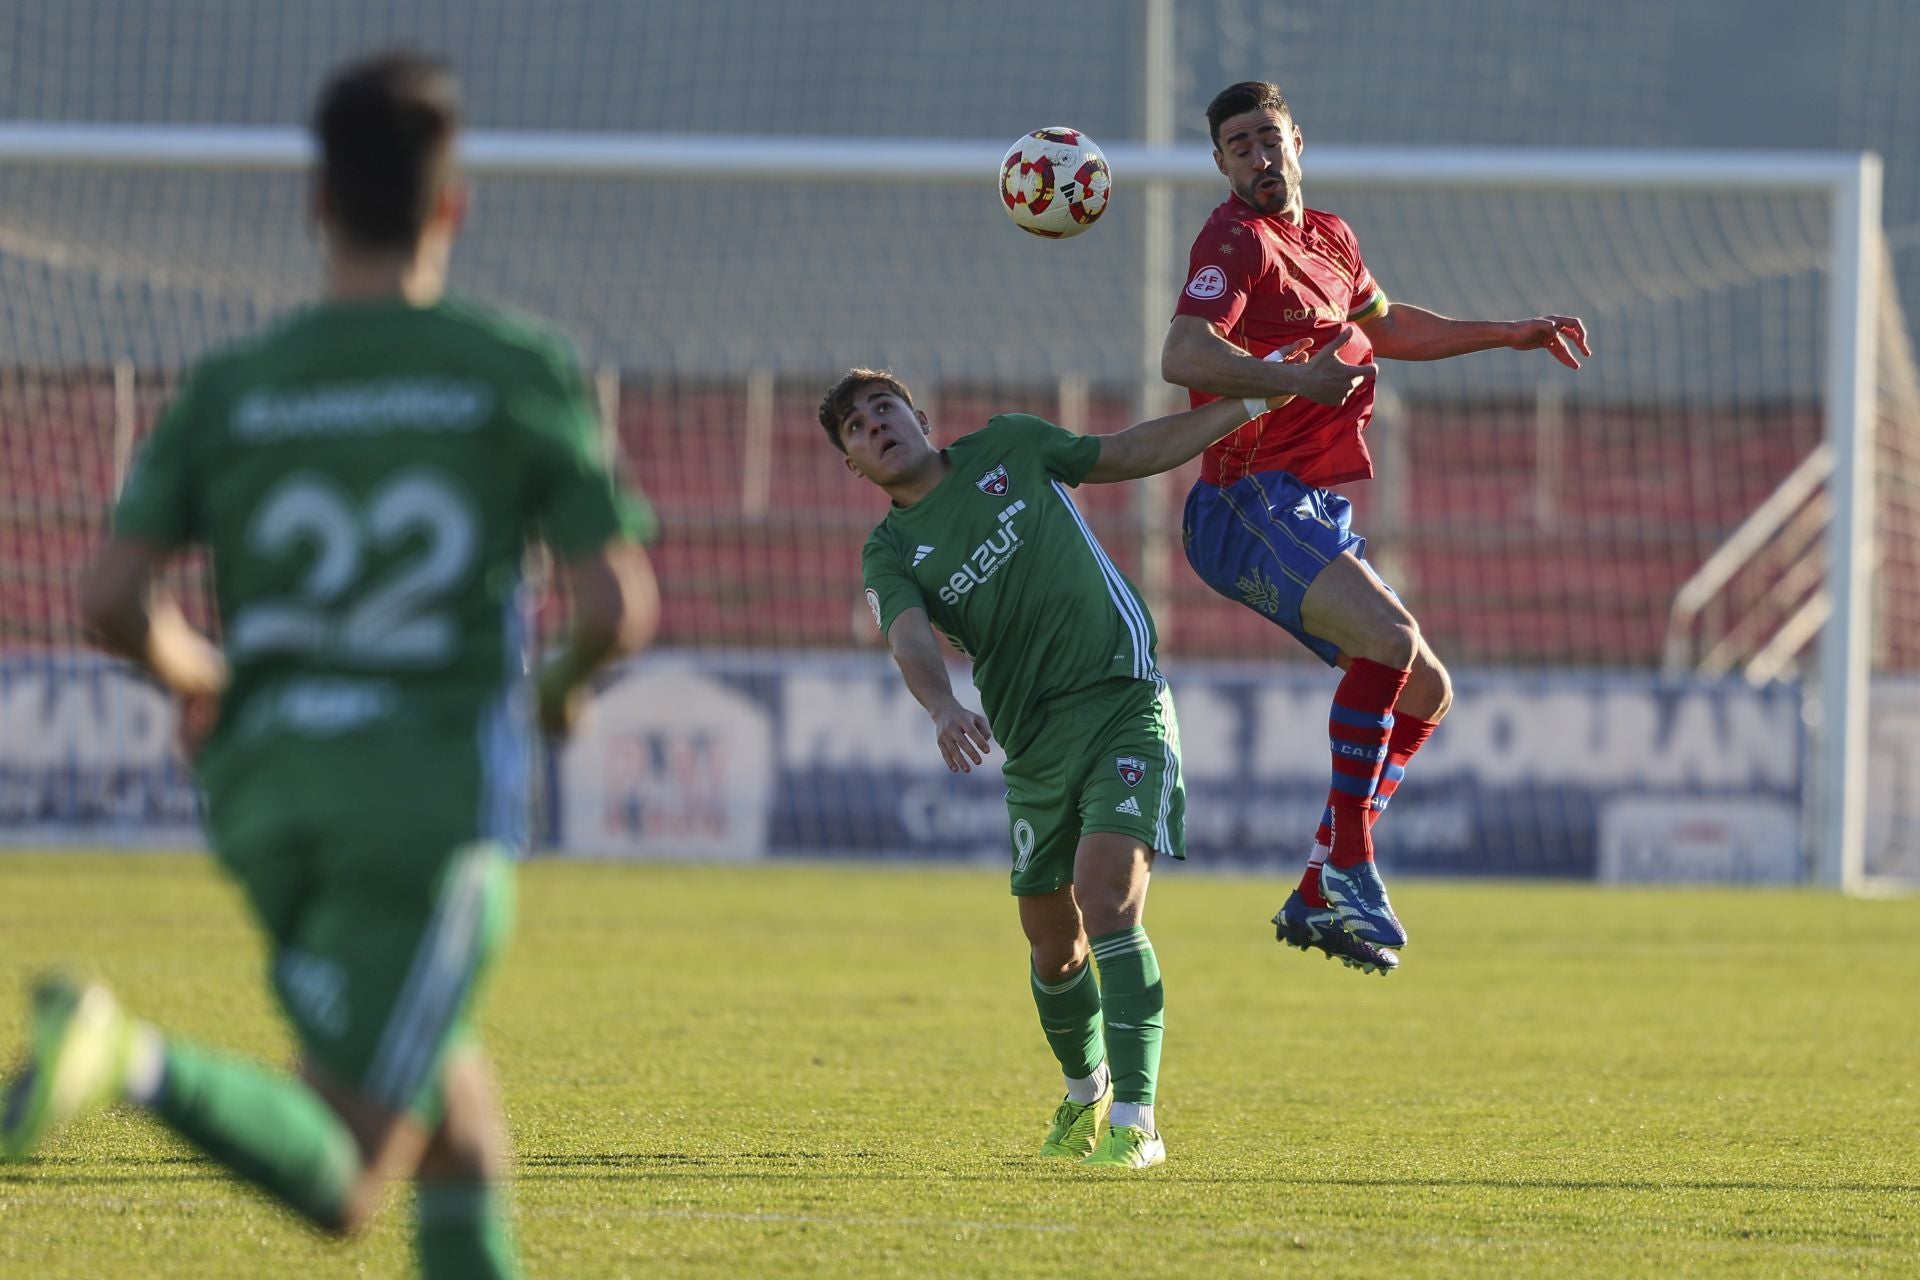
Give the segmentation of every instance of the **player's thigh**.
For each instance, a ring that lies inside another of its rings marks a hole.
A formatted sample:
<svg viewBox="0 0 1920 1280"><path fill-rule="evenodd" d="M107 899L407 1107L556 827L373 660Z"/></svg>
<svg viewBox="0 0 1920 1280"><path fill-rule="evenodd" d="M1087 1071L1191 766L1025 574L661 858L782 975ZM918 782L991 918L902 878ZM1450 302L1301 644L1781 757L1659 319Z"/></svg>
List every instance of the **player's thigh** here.
<svg viewBox="0 0 1920 1280"><path fill-rule="evenodd" d="M1142 921L1155 851L1139 836L1113 832L1096 832L1083 835L1076 851L1075 890L1087 935L1094 937L1138 926Z"/></svg>
<svg viewBox="0 0 1920 1280"><path fill-rule="evenodd" d="M1198 483L1189 493L1183 519L1183 537L1187 559L1198 576L1220 595L1243 604L1287 632L1330 665L1336 662L1340 644L1307 628L1302 611L1308 592L1325 571L1349 552L1354 558L1364 553L1365 540L1350 530L1351 505L1328 490L1309 488L1284 472L1249 476L1227 487Z"/></svg>
<svg viewBox="0 0 1920 1280"><path fill-rule="evenodd" d="M1177 716L1170 688L1163 679L1115 682L1114 695L1084 708L1086 719L1079 732L1080 762L1074 788L1081 840L1102 832L1135 841L1150 850L1183 860L1185 799ZM1088 911L1086 885L1081 885L1082 912Z"/></svg>
<svg viewBox="0 0 1920 1280"><path fill-rule="evenodd" d="M1419 629L1411 614L1364 560L1349 552L1335 558L1315 579L1303 596L1301 606L1302 626L1313 635L1333 643L1343 654L1367 658L1403 669L1413 665L1420 646Z"/></svg>

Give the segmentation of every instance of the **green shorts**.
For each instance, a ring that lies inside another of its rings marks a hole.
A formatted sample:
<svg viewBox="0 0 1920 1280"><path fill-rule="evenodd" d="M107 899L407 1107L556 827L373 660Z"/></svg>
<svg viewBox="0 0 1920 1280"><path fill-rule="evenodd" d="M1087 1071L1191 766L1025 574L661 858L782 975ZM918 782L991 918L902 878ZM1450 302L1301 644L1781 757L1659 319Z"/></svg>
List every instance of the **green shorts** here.
<svg viewBox="0 0 1920 1280"><path fill-rule="evenodd" d="M1013 859L1010 890L1018 897L1050 893L1073 880L1076 845L1085 834L1111 832L1134 836L1156 852L1184 859L1184 793L1180 772L1179 734L1172 696L1163 678L1150 681L1116 680L1050 710L1037 739L1004 765Z"/></svg>
<svg viewBox="0 0 1920 1280"><path fill-rule="evenodd" d="M373 1102L435 1124L441 1107L440 1068L449 1047L464 1038L477 989L511 929L515 885L511 849L491 833L487 779L474 742L437 737L362 734L321 742L277 740L224 760L207 778L209 834L218 859L243 888L270 941L270 980L308 1061Z"/></svg>

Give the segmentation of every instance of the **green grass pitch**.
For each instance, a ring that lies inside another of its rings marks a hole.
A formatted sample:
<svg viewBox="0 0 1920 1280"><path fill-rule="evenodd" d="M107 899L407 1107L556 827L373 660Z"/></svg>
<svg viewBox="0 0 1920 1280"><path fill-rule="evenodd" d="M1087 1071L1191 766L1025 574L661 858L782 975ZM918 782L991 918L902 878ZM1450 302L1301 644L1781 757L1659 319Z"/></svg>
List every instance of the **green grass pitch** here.
<svg viewBox="0 0 1920 1280"><path fill-rule="evenodd" d="M1406 882L1395 899L1415 938L1400 973L1381 980L1276 946L1267 922L1286 885L1172 869L1158 877L1148 915L1170 998L1159 1112L1170 1163L1140 1176L1032 1158L1059 1087L1027 994L1023 947L1001 873L852 865L702 867L535 862L524 869L520 929L481 1020L502 1074L516 1140L520 1234L531 1273L544 1276L1395 1276L1880 1276L1920 1272L1920 899L1854 902L1811 893L1613 890L1584 886ZM141 1120L116 1110L59 1134L38 1162L0 1170L0 1275L392 1276L407 1268L407 1205L394 1203L367 1240L341 1247L311 1236ZM26 976L51 962L88 960L137 1012L211 1043L284 1061L289 1043L265 996L258 946L238 900L202 858L19 854L0 859L0 1043L20 1044Z"/></svg>

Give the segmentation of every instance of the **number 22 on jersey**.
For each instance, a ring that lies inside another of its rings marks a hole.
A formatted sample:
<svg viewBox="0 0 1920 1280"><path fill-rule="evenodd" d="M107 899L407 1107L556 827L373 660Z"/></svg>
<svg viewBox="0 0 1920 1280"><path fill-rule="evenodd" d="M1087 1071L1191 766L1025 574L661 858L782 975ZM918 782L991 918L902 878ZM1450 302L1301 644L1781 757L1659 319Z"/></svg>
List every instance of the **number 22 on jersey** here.
<svg viewBox="0 0 1920 1280"><path fill-rule="evenodd" d="M460 631L451 597L474 563L478 541L474 506L457 480L435 468L415 466L394 472L358 502L334 480L315 472L291 473L268 491L248 522L245 542L250 553L268 561L283 561L303 551L312 558L291 595L252 599L234 614L228 632L228 646L237 658L282 654L359 666L429 668L444 665L456 657ZM417 551L376 575L367 574L367 552L388 550L417 535L422 541Z"/></svg>

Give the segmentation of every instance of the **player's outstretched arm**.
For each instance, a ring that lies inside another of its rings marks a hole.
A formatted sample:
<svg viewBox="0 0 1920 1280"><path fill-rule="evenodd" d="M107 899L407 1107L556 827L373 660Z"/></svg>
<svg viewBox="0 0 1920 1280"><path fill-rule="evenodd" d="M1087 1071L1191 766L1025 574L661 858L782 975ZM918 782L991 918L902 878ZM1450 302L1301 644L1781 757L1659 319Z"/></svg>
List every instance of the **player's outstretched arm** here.
<svg viewBox="0 0 1920 1280"><path fill-rule="evenodd" d="M572 606L569 631L560 652L542 667L536 682L541 726L552 736L563 737L573 727L585 700L585 684L592 671L609 660L644 647L658 630L659 592L652 566L643 546L617 538L593 552L563 563L562 576Z"/></svg>
<svg viewBox="0 0 1920 1280"><path fill-rule="evenodd" d="M1393 303L1387 311L1361 324L1379 357L1411 361L1429 361L1501 347L1519 350L1545 349L1567 368L1580 369L1582 357L1592 356L1583 322L1576 316L1548 315L1512 322L1458 320L1402 303Z"/></svg>
<svg viewBox="0 0 1920 1280"><path fill-rule="evenodd" d="M228 682L228 665L217 647L191 625L171 598L155 589L154 578L167 553L139 539L113 536L100 547L83 578L80 606L82 621L91 637L106 651L138 662L174 693L188 699L216 699Z"/></svg>
<svg viewBox="0 0 1920 1280"><path fill-rule="evenodd" d="M925 609L912 606L899 612L886 633L889 648L910 692L933 719L943 760L951 772L971 772L973 766L981 764L991 745L991 729L983 716L964 707L953 695L951 681Z"/></svg>
<svg viewBox="0 0 1920 1280"><path fill-rule="evenodd" d="M1280 407L1294 397L1283 395L1257 399L1222 399L1191 410L1141 423L1101 438L1100 458L1084 477L1085 482L1103 483L1127 480L1164 472L1184 464L1218 440L1268 409ZM1268 362L1306 362L1307 339L1267 355ZM1327 354L1335 349L1330 346L1322 353L1325 358L1338 359Z"/></svg>
<svg viewBox="0 0 1920 1280"><path fill-rule="evenodd" d="M1223 336L1213 324L1197 316L1176 315L1163 344L1162 375L1169 382L1207 394L1248 400L1297 395L1321 404L1340 405L1376 374L1374 365L1347 365L1336 353L1352 334L1344 325L1306 363L1273 363L1253 356Z"/></svg>

